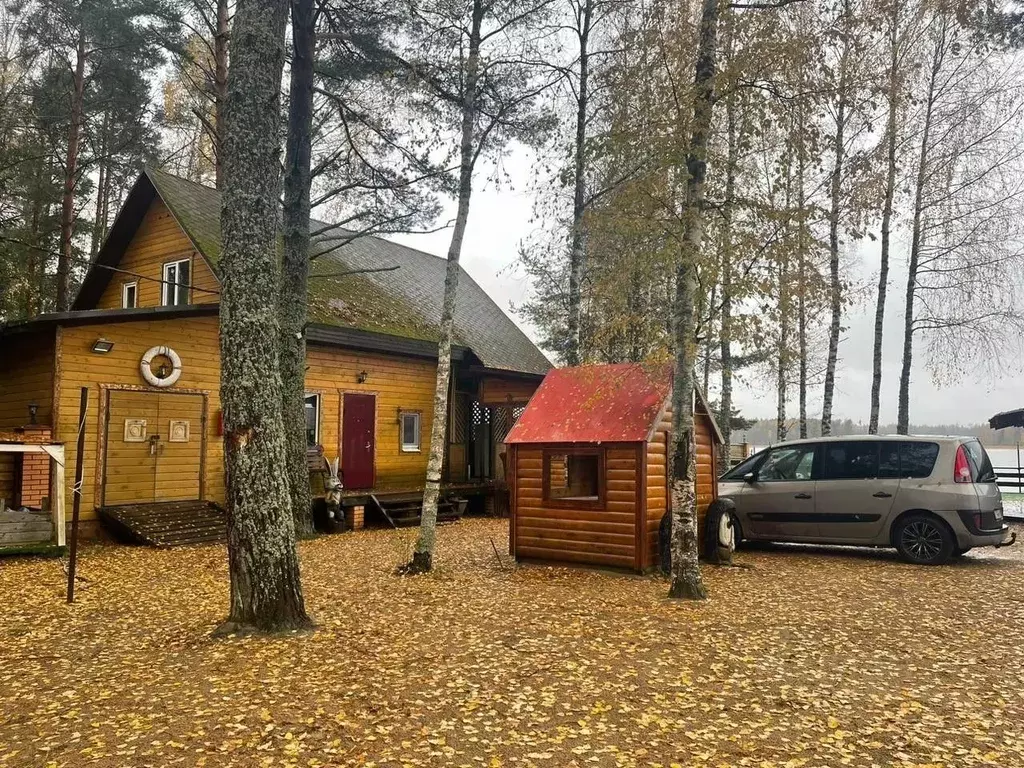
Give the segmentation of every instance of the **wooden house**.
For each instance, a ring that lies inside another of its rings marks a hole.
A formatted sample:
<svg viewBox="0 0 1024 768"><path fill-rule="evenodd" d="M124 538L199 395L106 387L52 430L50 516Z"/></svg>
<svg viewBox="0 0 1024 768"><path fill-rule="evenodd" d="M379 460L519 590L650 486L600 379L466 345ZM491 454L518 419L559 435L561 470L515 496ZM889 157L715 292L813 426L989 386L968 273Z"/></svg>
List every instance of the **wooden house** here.
<svg viewBox="0 0 1024 768"><path fill-rule="evenodd" d="M94 524L100 511L143 505L198 502L223 503L225 495L219 396L218 281L220 199L216 190L149 169L137 180L69 311L7 326L0 331L0 429L31 426L51 431L45 438L66 443L69 466L74 465L80 387L88 387L91 396L84 455L83 520ZM321 446L327 458L340 457L347 506L356 509L371 501L412 504L422 489L428 453L445 260L377 237L352 238L344 231L314 220L309 313L307 361L307 434L310 447ZM443 492L484 503L494 488L500 441L547 371L551 363L466 273L461 273L456 312L452 389ZM17 483L17 472L0 473L0 482ZM0 490L0 498L16 498L18 489Z"/></svg>
<svg viewBox="0 0 1024 768"><path fill-rule="evenodd" d="M668 470L671 423L671 367L630 363L557 369L549 372L507 438L511 498L510 553L517 558L580 563L627 568L641 573L658 565L658 530L668 507ZM700 520L717 493L716 477L717 453L724 440L701 392L695 391L695 418L698 513Z"/></svg>

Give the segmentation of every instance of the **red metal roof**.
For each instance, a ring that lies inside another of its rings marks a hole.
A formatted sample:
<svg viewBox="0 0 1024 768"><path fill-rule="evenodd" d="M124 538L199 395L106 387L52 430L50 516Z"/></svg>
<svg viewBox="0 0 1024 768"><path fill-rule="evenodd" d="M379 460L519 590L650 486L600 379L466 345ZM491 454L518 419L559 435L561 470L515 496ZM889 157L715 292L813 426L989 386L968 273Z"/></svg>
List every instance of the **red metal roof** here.
<svg viewBox="0 0 1024 768"><path fill-rule="evenodd" d="M652 365L631 363L553 369L549 371L516 424L505 439L505 443L585 443L642 441L646 439L671 391L671 366L667 364Z"/></svg>

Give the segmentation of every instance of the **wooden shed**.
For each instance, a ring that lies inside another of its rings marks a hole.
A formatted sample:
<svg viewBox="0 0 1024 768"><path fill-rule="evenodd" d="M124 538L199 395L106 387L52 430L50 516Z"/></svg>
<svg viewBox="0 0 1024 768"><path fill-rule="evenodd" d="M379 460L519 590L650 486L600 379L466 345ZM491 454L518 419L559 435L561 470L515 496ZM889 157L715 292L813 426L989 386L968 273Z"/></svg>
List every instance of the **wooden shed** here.
<svg viewBox="0 0 1024 768"><path fill-rule="evenodd" d="M561 368L549 372L507 438L511 500L510 553L518 560L558 561L627 568L641 573L658 565L658 528L668 508L668 469L671 422L671 366L629 363ZM715 466L722 436L702 394L695 390L698 513L700 520L717 493Z"/></svg>

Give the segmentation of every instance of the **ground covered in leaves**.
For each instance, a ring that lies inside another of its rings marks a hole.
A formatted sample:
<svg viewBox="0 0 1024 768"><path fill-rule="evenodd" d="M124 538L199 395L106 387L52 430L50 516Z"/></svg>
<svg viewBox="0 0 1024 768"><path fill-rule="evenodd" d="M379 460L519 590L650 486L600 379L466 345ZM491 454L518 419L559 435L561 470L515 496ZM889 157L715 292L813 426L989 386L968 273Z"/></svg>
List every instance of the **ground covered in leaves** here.
<svg viewBox="0 0 1024 768"><path fill-rule="evenodd" d="M1024 766L1024 558L1015 549L972 553L948 568L901 565L892 554L792 547L738 554L746 568L704 570L713 599L703 605L666 601L664 580L590 570L532 566L513 569L504 552L507 530L504 522L468 520L440 531L439 573L402 580L391 573L408 556L414 531L374 531L323 538L300 545L307 602L320 628L312 635L275 638L213 639L209 633L226 614L227 576L224 551L215 546L169 551L122 547L89 547L82 552L79 601L65 605L60 561L27 558L0 561L0 766L323 766L759 766Z"/></svg>

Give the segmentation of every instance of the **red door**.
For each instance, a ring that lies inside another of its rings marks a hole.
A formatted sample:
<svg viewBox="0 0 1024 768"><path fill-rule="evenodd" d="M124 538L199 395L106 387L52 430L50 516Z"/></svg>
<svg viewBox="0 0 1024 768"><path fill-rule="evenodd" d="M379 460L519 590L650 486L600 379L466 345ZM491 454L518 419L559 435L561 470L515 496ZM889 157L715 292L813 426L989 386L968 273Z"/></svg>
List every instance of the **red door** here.
<svg viewBox="0 0 1024 768"><path fill-rule="evenodd" d="M343 397L342 436L341 454L342 460L342 480L346 489L368 489L374 486L375 422L375 395L345 393Z"/></svg>

